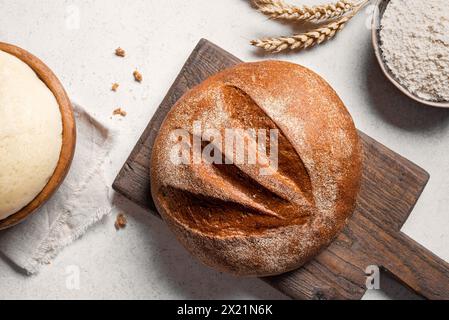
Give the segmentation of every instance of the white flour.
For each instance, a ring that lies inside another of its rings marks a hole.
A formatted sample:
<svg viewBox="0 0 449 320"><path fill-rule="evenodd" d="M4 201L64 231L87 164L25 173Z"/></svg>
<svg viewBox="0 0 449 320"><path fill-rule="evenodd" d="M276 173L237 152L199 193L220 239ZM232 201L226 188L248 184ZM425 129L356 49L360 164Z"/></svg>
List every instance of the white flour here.
<svg viewBox="0 0 449 320"><path fill-rule="evenodd" d="M399 82L411 92L425 100L436 101L449 101L449 0L391 0L382 18L380 34L384 59L390 69Z"/></svg>

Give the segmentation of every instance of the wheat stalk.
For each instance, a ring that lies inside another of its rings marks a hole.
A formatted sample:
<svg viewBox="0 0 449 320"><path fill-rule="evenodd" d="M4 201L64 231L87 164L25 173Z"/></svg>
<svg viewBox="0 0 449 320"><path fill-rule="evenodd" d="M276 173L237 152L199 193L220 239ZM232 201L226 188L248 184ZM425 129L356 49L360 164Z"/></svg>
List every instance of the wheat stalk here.
<svg viewBox="0 0 449 320"><path fill-rule="evenodd" d="M336 34L336 33L344 28L347 22L357 14L361 8L365 6L370 0L366 0L362 3L359 6L353 9L351 13L336 21L327 24L311 31L304 33L291 36L286 36L275 38L269 38L253 40L252 39L251 44L267 51L277 53L289 49L294 50L296 49L301 50L320 44L325 41L332 39ZM262 0L266 2L270 0Z"/></svg>
<svg viewBox="0 0 449 320"><path fill-rule="evenodd" d="M308 21L321 21L339 18L340 17L351 11L359 5L347 0L340 0L335 3L312 6L296 6L286 3L282 0L253 0L254 4L258 9L259 11L273 19L280 19L303 22Z"/></svg>

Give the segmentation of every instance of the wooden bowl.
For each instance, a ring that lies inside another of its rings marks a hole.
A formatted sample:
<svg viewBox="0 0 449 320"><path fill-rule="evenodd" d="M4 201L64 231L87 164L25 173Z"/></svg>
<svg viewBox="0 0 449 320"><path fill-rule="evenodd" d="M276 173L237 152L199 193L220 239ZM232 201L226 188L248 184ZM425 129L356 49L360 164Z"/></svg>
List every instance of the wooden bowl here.
<svg viewBox="0 0 449 320"><path fill-rule="evenodd" d="M39 208L53 195L65 178L68 172L75 152L76 136L76 128L74 115L71 103L63 86L55 75L43 62L33 55L26 51L16 46L0 42L0 50L6 52L15 56L24 62L33 69L38 76L47 86L56 98L59 105L62 121L63 130L62 137L62 147L59 161L53 174L48 183L37 197L25 207L16 213L3 220L0 220L0 230L6 229L18 224L34 213Z"/></svg>
<svg viewBox="0 0 449 320"><path fill-rule="evenodd" d="M380 35L380 30L381 20L390 0L377 0L373 16L372 25L372 41L376 57L383 72L388 79L403 93L412 99L416 101L425 105L436 107L445 108L449 108L449 101L439 102L426 100L419 97L412 93L399 82L395 77L385 62L382 55Z"/></svg>

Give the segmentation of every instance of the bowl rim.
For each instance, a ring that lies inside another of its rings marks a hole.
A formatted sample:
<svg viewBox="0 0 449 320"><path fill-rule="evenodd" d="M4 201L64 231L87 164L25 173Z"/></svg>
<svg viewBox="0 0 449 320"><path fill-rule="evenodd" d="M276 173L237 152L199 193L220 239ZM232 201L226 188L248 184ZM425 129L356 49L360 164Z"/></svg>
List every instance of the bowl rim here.
<svg viewBox="0 0 449 320"><path fill-rule="evenodd" d="M63 129L62 136L62 146L60 156L57 165L53 174L42 191L27 205L12 215L0 221L0 231L14 226L22 222L34 213L55 193L65 178L70 168L75 153L76 137L76 124L72 105L68 96L64 88L59 80L49 67L44 64L41 60L27 51L17 46L8 43L0 42L0 50L10 54L18 58L29 66L52 92L57 101L61 115Z"/></svg>
<svg viewBox="0 0 449 320"><path fill-rule="evenodd" d="M375 4L372 21L371 27L372 33L372 43L376 57L380 67L384 74L394 86L398 88L400 91L413 100L425 105L434 107L443 108L449 108L449 101L447 102L430 101L421 98L412 93L408 90L401 84L396 79L392 74L382 57L381 49L380 44L380 37L379 33L380 29L380 24L382 16L380 10L381 5L387 5L391 0L377 0Z"/></svg>

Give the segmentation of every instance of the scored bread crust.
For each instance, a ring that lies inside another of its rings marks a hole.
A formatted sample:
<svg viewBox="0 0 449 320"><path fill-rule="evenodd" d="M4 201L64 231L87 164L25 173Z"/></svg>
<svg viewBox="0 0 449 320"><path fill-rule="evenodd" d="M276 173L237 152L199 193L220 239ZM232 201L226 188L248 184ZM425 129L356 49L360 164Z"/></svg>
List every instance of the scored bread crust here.
<svg viewBox="0 0 449 320"><path fill-rule="evenodd" d="M362 164L362 150L358 135L351 117L335 91L318 75L305 67L282 61L265 61L254 63L243 63L212 76L185 94L172 108L163 123L154 144L151 161L151 188L154 201L159 212L179 240L190 252L204 263L219 270L245 276L266 276L280 274L298 268L316 255L337 236L354 210L361 178ZM194 121L202 123L203 130L232 128L279 129L279 170L272 175L264 176L258 174L261 165L238 164L234 165L192 164L176 165L169 159L175 141L172 134L176 129L185 129L191 134Z"/></svg>

